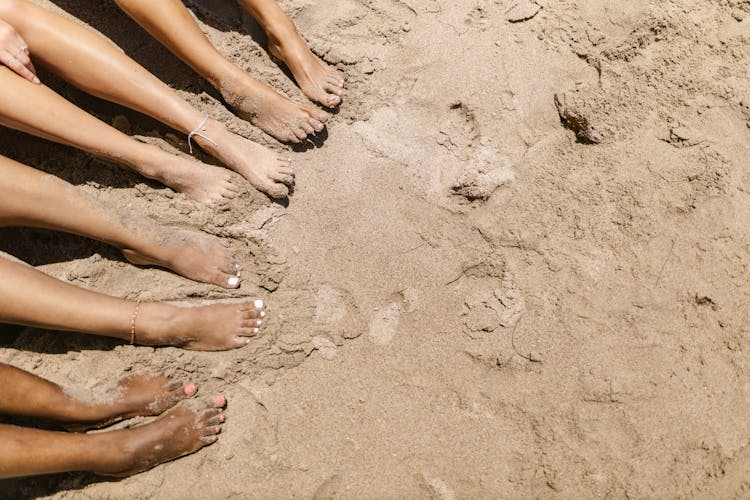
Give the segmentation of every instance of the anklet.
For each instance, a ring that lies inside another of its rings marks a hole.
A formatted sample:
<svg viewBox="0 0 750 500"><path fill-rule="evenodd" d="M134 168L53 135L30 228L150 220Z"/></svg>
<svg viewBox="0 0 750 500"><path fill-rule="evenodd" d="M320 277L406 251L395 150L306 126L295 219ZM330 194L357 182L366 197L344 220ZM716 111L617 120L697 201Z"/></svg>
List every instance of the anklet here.
<svg viewBox="0 0 750 500"><path fill-rule="evenodd" d="M192 136L197 136L202 138L214 145L216 147L218 147L218 144L206 136L199 132L205 125L210 116L207 114L200 124L192 131L187 136L188 140L189 150L191 154L193 153L192 140Z"/></svg>
<svg viewBox="0 0 750 500"><path fill-rule="evenodd" d="M136 322L138 315L141 302L140 300L137 300L133 314L131 319L130 338L130 344L133 345L135 341L136 333Z"/></svg>

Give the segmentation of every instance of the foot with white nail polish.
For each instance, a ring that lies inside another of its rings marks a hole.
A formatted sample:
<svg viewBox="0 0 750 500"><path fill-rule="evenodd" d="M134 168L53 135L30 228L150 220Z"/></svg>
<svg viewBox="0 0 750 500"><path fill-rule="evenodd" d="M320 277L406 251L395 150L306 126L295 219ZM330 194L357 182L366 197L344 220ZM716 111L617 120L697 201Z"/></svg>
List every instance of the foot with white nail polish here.
<svg viewBox="0 0 750 500"><path fill-rule="evenodd" d="M167 268L196 281L212 284L226 288L240 288L240 274L239 267L226 241L203 233L182 230L156 224L150 219L125 217L122 221L129 235L123 239L128 242L124 244L115 243L130 262L137 265L153 265Z"/></svg>
<svg viewBox="0 0 750 500"><path fill-rule="evenodd" d="M263 300L255 299L233 304L215 304L193 307L182 307L158 302L141 304L137 322L137 343L147 345L168 345L191 350L216 351L233 349L245 346L259 333L267 314Z"/></svg>
<svg viewBox="0 0 750 500"><path fill-rule="evenodd" d="M95 239L117 247L131 263L142 265L154 265L168 268L188 278L229 288L237 288L239 284L239 269L227 242L200 232L192 232L163 225L152 218L125 210L64 181L58 178L0 156L0 190L3 194L0 200L0 225L18 225L62 231Z"/></svg>

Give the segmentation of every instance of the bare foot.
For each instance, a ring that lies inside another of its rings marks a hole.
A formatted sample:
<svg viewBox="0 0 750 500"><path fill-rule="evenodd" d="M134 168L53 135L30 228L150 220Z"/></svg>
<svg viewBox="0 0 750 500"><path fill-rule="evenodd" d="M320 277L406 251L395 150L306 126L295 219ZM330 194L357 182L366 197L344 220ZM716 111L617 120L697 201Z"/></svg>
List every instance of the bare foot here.
<svg viewBox="0 0 750 500"><path fill-rule="evenodd" d="M291 157L282 155L233 133L227 130L225 126L210 118L200 132L206 137L196 136L195 141L207 152L224 163L228 167L244 177L255 187L273 198L279 199L288 197L290 188L294 183L294 171L291 165Z"/></svg>
<svg viewBox="0 0 750 500"><path fill-rule="evenodd" d="M132 375L122 379L114 386L95 389L91 391L66 391L72 409L65 413L71 417L65 419L66 423L76 425L67 425L69 430L83 430L108 425L119 420L136 416L150 416L159 415L185 398L195 395L197 388L194 384L185 384L163 376L145 375Z"/></svg>
<svg viewBox="0 0 750 500"><path fill-rule="evenodd" d="M298 143L306 139L307 137L323 130L330 115L324 111L307 104L299 104L292 101L247 75L243 75L241 79L224 82L218 86L224 99L240 117L250 122L279 141Z"/></svg>
<svg viewBox="0 0 750 500"><path fill-rule="evenodd" d="M150 154L144 157L138 165L131 165L131 167L145 177L155 180L175 190L184 194L198 202L208 206L213 206L221 200L234 198L239 194L240 188L233 183L231 173L225 169L170 154L154 146Z"/></svg>
<svg viewBox="0 0 750 500"><path fill-rule="evenodd" d="M328 107L334 107L340 105L345 81L343 74L330 67L314 54L310 50L307 44L300 36L291 22L281 22L268 32L269 52L275 57L283 61L292 73L300 87L307 97L316 102Z"/></svg>
<svg viewBox="0 0 750 500"><path fill-rule="evenodd" d="M182 307L161 303L145 303L141 305L137 323L136 343L146 345L168 345L191 350L216 351L235 349L249 344L253 336L257 335L267 315L264 302L260 299L252 299L241 303L219 304L191 307Z"/></svg>
<svg viewBox="0 0 750 500"><path fill-rule="evenodd" d="M241 275L239 266L226 241L202 233L186 231L158 225L150 219L142 218L124 218L123 223L133 235L132 240L134 244L130 247L121 248L123 255L132 263L138 265L154 265L168 268L187 278L228 288L239 288Z"/></svg>
<svg viewBox="0 0 750 500"><path fill-rule="evenodd" d="M165 413L153 422L134 428L99 434L91 437L97 440L96 446L102 450L102 457L95 466L94 472L103 475L122 477L129 476L152 468L162 463L193 453L206 446L216 442L225 418L223 411L226 401L223 396L217 396L212 401L184 401Z"/></svg>

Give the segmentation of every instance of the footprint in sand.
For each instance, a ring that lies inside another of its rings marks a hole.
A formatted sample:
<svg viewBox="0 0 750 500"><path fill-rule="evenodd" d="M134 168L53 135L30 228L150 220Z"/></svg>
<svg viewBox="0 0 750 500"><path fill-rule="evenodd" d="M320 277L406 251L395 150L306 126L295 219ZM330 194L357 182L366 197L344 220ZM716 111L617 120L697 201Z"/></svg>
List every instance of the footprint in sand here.
<svg viewBox="0 0 750 500"><path fill-rule="evenodd" d="M454 195L461 196L470 202L485 201L501 186L511 182L514 178L514 172L510 161L492 149L483 146L476 149L472 158L463 164L463 167L450 189Z"/></svg>
<svg viewBox="0 0 750 500"><path fill-rule="evenodd" d="M394 302L378 310L371 321L369 332L369 338L372 343L383 346L390 344L395 336L399 324L401 313L401 306Z"/></svg>

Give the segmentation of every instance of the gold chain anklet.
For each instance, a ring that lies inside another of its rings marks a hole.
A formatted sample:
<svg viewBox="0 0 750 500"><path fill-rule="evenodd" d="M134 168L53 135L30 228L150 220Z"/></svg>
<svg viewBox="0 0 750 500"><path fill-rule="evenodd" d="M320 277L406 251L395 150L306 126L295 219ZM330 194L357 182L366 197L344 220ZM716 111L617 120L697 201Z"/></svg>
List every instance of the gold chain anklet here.
<svg viewBox="0 0 750 500"><path fill-rule="evenodd" d="M131 321L130 336L130 344L133 345L135 341L136 333L136 321L138 316L139 310L141 304L141 300L137 300L134 311L132 315Z"/></svg>

